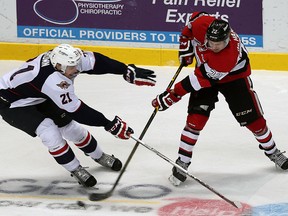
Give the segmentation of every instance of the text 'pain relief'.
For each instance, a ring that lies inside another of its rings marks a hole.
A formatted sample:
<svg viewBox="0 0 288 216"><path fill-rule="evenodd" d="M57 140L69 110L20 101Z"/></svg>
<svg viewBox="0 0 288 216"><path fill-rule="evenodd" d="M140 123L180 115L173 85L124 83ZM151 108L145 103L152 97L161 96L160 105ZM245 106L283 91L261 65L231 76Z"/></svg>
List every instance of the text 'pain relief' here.
<svg viewBox="0 0 288 216"><path fill-rule="evenodd" d="M239 8L240 6L241 0L152 0L152 4L162 3L165 5L190 5L199 6L216 7L228 7L230 8L235 7Z"/></svg>

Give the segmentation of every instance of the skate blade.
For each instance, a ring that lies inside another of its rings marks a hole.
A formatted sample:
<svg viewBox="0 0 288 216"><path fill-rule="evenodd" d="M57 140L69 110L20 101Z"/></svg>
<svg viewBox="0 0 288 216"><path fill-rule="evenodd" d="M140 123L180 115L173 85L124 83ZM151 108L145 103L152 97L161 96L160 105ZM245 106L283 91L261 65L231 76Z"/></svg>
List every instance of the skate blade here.
<svg viewBox="0 0 288 216"><path fill-rule="evenodd" d="M173 184L175 186L179 186L181 183L181 181L172 175L167 179L172 183L170 184Z"/></svg>

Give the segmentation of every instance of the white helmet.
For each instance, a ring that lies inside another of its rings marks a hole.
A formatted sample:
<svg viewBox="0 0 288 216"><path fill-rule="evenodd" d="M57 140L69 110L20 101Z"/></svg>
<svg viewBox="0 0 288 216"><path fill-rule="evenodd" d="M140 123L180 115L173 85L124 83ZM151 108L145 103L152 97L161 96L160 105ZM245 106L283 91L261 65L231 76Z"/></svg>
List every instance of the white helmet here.
<svg viewBox="0 0 288 216"><path fill-rule="evenodd" d="M75 48L72 46L68 44L60 44L51 51L50 56L50 60L54 68L56 68L57 63L61 65L61 71L65 73L67 66L77 66L81 61L82 52L81 51L79 48Z"/></svg>

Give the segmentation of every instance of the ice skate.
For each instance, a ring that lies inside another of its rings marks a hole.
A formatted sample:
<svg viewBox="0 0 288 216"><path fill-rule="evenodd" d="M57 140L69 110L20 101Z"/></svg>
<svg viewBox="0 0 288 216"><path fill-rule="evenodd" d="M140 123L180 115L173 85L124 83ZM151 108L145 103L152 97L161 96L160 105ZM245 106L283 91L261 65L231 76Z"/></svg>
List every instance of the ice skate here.
<svg viewBox="0 0 288 216"><path fill-rule="evenodd" d="M121 161L117 158L114 157L114 155L111 156L107 154L103 153L101 157L99 159L95 159L96 162L105 167L110 168L115 171L117 171L121 170L122 166L122 165Z"/></svg>
<svg viewBox="0 0 288 216"><path fill-rule="evenodd" d="M276 151L274 153L270 154L265 153L265 154L271 161L275 163L276 166L282 168L280 169L287 170L288 168L288 158L282 153L286 153L284 152L279 151L281 150L276 149Z"/></svg>
<svg viewBox="0 0 288 216"><path fill-rule="evenodd" d="M80 165L77 169L71 172L71 176L75 178L78 182L80 184L85 187L93 187L97 182L95 178L84 168Z"/></svg>
<svg viewBox="0 0 288 216"><path fill-rule="evenodd" d="M185 181L187 177L185 173L184 172L180 170L175 167L174 166L172 170L172 174L169 178L169 181L175 186L180 186L178 185L182 184L180 183ZM186 170L187 170L191 162L187 163L182 162L179 157L176 161L176 165L177 164Z"/></svg>

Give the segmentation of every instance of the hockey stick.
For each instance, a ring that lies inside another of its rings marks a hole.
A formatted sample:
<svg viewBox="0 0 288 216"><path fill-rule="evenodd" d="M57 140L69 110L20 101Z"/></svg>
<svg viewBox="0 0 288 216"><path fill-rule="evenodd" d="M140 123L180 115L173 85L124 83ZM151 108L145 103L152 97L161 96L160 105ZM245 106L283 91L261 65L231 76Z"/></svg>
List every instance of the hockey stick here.
<svg viewBox="0 0 288 216"><path fill-rule="evenodd" d="M89 195L89 200L92 201L100 201L109 198L113 193L120 180L128 165L133 156L137 149L139 145L139 142L137 141L132 150L119 175L117 179L112 188L108 191L104 193L93 193ZM153 112L145 126L139 138L140 141L144 136L149 127L152 122L158 111L158 107L156 107ZM170 82L167 88L171 88L174 83L176 79L180 73L184 65L182 63L178 68Z"/></svg>
<svg viewBox="0 0 288 216"><path fill-rule="evenodd" d="M225 197L225 196L218 192L210 186L193 175L179 165L177 164L166 156L161 153L152 147L146 144L141 140L136 138L132 135L130 137L139 143L143 146L156 154L160 157L165 160L172 165L183 172L188 176L193 179L212 192L217 195L222 199L237 208L242 208L242 206L240 202L235 202Z"/></svg>

